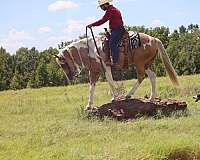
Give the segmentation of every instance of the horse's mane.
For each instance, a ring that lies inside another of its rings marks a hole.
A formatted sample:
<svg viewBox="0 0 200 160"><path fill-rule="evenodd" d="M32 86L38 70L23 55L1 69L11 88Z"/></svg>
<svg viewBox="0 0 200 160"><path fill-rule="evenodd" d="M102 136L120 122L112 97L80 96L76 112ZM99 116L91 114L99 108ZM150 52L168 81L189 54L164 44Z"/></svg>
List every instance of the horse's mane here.
<svg viewBox="0 0 200 160"><path fill-rule="evenodd" d="M83 38L75 41L71 43L64 48L64 50L70 48L70 47L74 47L77 48L78 46L78 48L82 47L87 48L88 47L87 44L88 42L90 46L95 44L94 43L92 36L91 38L90 36L87 40L87 38ZM101 45L101 40L102 36L98 35L99 36L95 36L95 39L98 46Z"/></svg>

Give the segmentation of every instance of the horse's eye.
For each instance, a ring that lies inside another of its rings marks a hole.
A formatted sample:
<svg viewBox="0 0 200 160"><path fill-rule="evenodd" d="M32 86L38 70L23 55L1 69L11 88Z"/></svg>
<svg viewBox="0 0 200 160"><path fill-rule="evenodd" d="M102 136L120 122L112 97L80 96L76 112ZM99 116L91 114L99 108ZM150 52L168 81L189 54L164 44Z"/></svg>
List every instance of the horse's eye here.
<svg viewBox="0 0 200 160"><path fill-rule="evenodd" d="M63 61L66 60L62 57L59 58L60 61Z"/></svg>

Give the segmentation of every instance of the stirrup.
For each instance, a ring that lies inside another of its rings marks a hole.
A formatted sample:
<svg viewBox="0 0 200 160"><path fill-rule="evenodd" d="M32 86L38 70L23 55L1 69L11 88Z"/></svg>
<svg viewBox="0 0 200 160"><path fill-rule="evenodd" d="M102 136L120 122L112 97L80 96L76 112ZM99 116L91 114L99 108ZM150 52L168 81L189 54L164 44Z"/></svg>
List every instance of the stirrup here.
<svg viewBox="0 0 200 160"><path fill-rule="evenodd" d="M111 63L111 67L116 68L120 68L120 67L119 63Z"/></svg>
<svg viewBox="0 0 200 160"><path fill-rule="evenodd" d="M107 61L105 62L106 66L112 66L112 63L109 61Z"/></svg>

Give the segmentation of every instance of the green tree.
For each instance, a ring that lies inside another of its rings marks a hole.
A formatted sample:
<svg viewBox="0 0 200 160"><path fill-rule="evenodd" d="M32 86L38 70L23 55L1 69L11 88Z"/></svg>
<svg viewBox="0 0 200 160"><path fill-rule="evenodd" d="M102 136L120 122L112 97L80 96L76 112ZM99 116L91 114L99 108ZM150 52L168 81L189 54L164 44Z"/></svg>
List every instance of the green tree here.
<svg viewBox="0 0 200 160"><path fill-rule="evenodd" d="M23 85L24 83L22 75L17 71L19 70L16 70L11 82L10 87L10 88L15 90L19 89L23 89Z"/></svg>
<svg viewBox="0 0 200 160"><path fill-rule="evenodd" d="M1 61L0 66L0 90L4 90L9 89L9 86L11 82L13 74L13 70L12 72L13 68L12 68L13 66L12 57L8 52L7 54L6 50L1 47L0 50L0 63Z"/></svg>
<svg viewBox="0 0 200 160"><path fill-rule="evenodd" d="M185 34L187 32L187 28L186 27L182 25L182 26L179 27L179 30L180 34Z"/></svg>
<svg viewBox="0 0 200 160"><path fill-rule="evenodd" d="M187 27L189 28L188 29L183 26L180 27L180 33L176 32L175 32L170 36L170 40L169 45L167 50L170 55L170 59L171 59L178 74L181 75L188 75L196 73L198 69L200 61L199 60L199 39L200 35L199 33L200 31L196 25L191 25ZM186 31L188 30L189 32Z"/></svg>
<svg viewBox="0 0 200 160"><path fill-rule="evenodd" d="M16 51L16 55L14 55L14 59L15 71L17 73L14 73L15 75L18 74L22 79L21 88L26 88L29 81L31 77L37 66L38 61L39 57L39 53L34 47L29 50L28 48L23 48L23 47Z"/></svg>
<svg viewBox="0 0 200 160"><path fill-rule="evenodd" d="M37 87L42 87L47 86L48 78L48 74L47 69L45 64L39 64L36 70L35 75L35 82L37 85Z"/></svg>

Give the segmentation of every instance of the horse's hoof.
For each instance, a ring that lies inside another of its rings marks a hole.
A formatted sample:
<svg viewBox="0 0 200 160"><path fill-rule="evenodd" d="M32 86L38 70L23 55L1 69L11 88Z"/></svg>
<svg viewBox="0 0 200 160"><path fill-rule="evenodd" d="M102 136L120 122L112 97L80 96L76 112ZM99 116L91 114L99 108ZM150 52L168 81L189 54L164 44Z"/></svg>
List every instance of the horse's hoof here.
<svg viewBox="0 0 200 160"><path fill-rule="evenodd" d="M86 106L84 109L85 112L96 110L99 109L97 107L93 106L94 107L90 106Z"/></svg>
<svg viewBox="0 0 200 160"><path fill-rule="evenodd" d="M111 99L111 103L113 103L117 101L117 99Z"/></svg>
<svg viewBox="0 0 200 160"><path fill-rule="evenodd" d="M85 112L92 110L92 106L87 105L84 109Z"/></svg>
<svg viewBox="0 0 200 160"><path fill-rule="evenodd" d="M118 101L118 97L114 97L111 99L111 103L116 102Z"/></svg>
<svg viewBox="0 0 200 160"><path fill-rule="evenodd" d="M149 98L148 95L145 95L144 98L146 99L151 99L151 97Z"/></svg>
<svg viewBox="0 0 200 160"><path fill-rule="evenodd" d="M156 100L161 100L161 98L160 97L156 97L155 96L147 98L151 101Z"/></svg>
<svg viewBox="0 0 200 160"><path fill-rule="evenodd" d="M112 103L120 101L125 99L125 97L123 96L118 96L112 99L111 100Z"/></svg>
<svg viewBox="0 0 200 160"><path fill-rule="evenodd" d="M125 96L126 101L127 99L131 99L131 97L132 96L129 95Z"/></svg>

